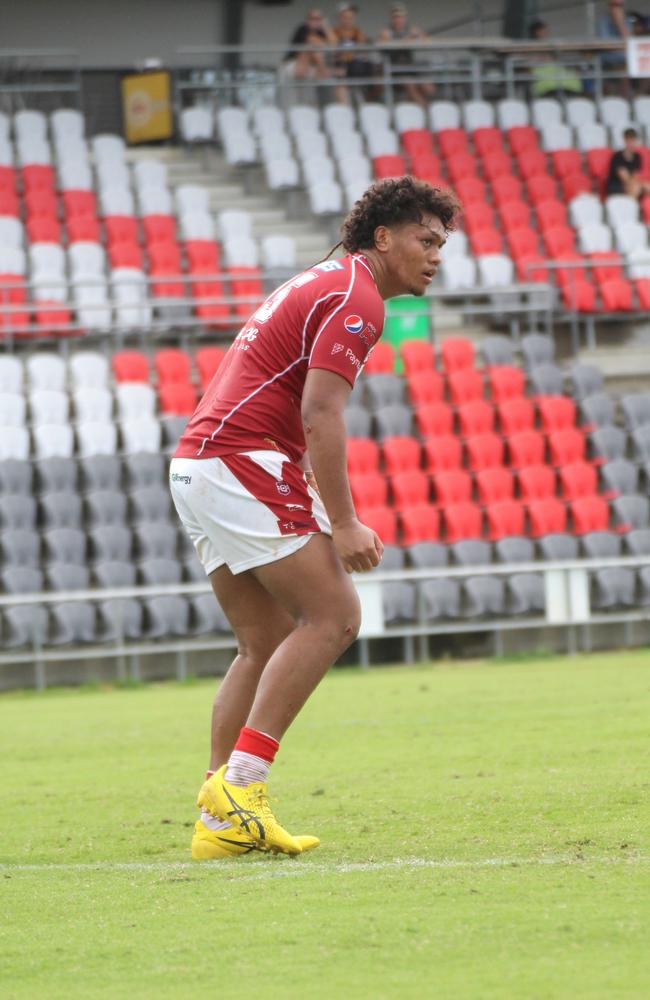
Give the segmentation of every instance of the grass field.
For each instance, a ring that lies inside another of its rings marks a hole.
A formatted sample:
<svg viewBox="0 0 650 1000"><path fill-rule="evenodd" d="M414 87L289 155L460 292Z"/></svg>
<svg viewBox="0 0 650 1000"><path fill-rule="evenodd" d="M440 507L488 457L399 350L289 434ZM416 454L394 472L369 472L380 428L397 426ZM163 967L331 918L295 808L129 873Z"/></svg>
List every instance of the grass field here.
<svg viewBox="0 0 650 1000"><path fill-rule="evenodd" d="M318 851L304 856L191 863L188 850L196 792L202 776L213 685L202 681L130 689L52 690L43 695L19 693L0 696L1 846L0 996L5 1000L76 998L313 998L483 1000L546 1000L596 998L641 1000L650 996L650 752L650 652L630 651L580 657L334 672L327 678L286 738L271 778L279 817L295 832L316 832L323 841Z"/></svg>

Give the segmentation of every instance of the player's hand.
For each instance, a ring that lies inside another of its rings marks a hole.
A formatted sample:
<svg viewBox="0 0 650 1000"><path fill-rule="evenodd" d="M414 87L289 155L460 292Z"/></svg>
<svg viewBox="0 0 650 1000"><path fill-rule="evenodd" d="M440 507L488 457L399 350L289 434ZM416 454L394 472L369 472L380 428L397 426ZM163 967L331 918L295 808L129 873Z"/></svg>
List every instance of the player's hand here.
<svg viewBox="0 0 650 1000"><path fill-rule="evenodd" d="M379 564L384 548L382 541L374 531L356 519L334 528L332 536L336 550L342 562L346 572L367 572Z"/></svg>

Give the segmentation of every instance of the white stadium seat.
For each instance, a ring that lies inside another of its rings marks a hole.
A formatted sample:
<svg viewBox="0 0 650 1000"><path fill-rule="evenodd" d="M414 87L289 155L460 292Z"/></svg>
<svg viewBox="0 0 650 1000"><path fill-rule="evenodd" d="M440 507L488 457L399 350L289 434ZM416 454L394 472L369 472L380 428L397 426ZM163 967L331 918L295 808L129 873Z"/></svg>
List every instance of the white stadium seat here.
<svg viewBox="0 0 650 1000"><path fill-rule="evenodd" d="M266 177L268 186L272 190L286 190L298 187L300 182L300 177L298 163L294 158L268 160L265 164Z"/></svg>
<svg viewBox="0 0 650 1000"><path fill-rule="evenodd" d="M332 138L335 133L340 134L355 131L355 123L354 114L351 108L347 106L339 104L328 104L323 111L323 120L326 133Z"/></svg>
<svg viewBox="0 0 650 1000"><path fill-rule="evenodd" d="M495 115L493 105L484 100L470 100L463 103L462 108L462 115L464 126L468 131L472 131L478 128L493 127L495 123Z"/></svg>
<svg viewBox="0 0 650 1000"><path fill-rule="evenodd" d="M435 132L451 128L458 128L461 124L461 113L459 105L454 102L442 100L432 102L429 106L429 120L431 129Z"/></svg>
<svg viewBox="0 0 650 1000"><path fill-rule="evenodd" d="M295 242L293 238L285 234L271 235L264 236L261 244L262 264L265 269L285 269L290 270L296 267L296 253Z"/></svg>
<svg viewBox="0 0 650 1000"><path fill-rule="evenodd" d="M16 144L18 157L21 166L32 165L50 165L52 161L50 146L46 141L29 137L23 139L19 139Z"/></svg>
<svg viewBox="0 0 650 1000"><path fill-rule="evenodd" d="M506 130L514 127L525 126L529 124L530 118L528 106L524 101L510 98L506 98L498 102L497 107L497 123L501 129Z"/></svg>
<svg viewBox="0 0 650 1000"><path fill-rule="evenodd" d="M406 101L396 103L394 111L394 124L396 129L400 134L406 131L423 129L427 128L426 112L420 105L414 102Z"/></svg>
<svg viewBox="0 0 650 1000"><path fill-rule="evenodd" d="M73 403L77 422L108 422L112 421L113 399L112 394L107 388L91 387L80 387L73 392Z"/></svg>
<svg viewBox="0 0 650 1000"><path fill-rule="evenodd" d="M20 247L10 245L8 246L0 246L0 274L7 275L24 275L26 271L26 258L24 250Z"/></svg>
<svg viewBox="0 0 650 1000"><path fill-rule="evenodd" d="M22 247L24 240L23 226L19 219L12 216L0 216L0 246L18 248Z"/></svg>
<svg viewBox="0 0 650 1000"><path fill-rule="evenodd" d="M599 223L603 221L604 214L602 202L596 195L584 193L572 199L569 204L569 217L572 225L576 228L594 223Z"/></svg>
<svg viewBox="0 0 650 1000"><path fill-rule="evenodd" d="M283 112L277 107L273 106L259 106L254 109L252 115L252 124L253 132L259 137L267 133L278 134L284 133L285 129L285 121Z"/></svg>
<svg viewBox="0 0 650 1000"><path fill-rule="evenodd" d="M109 375L108 361L101 353L90 351L79 351L71 355L68 365L72 386L76 388L102 388L108 385Z"/></svg>
<svg viewBox="0 0 650 1000"><path fill-rule="evenodd" d="M248 236L252 236L252 218L250 212L243 210L221 210L218 216L218 221L219 229L222 239L226 240L232 237Z"/></svg>
<svg viewBox="0 0 650 1000"><path fill-rule="evenodd" d="M448 234L444 248L442 252L443 256L443 266L446 261L453 257L462 256L467 256L468 240L464 231L458 229Z"/></svg>
<svg viewBox="0 0 650 1000"><path fill-rule="evenodd" d="M586 254L603 252L607 252L611 250L613 241L612 232L609 226L603 223L591 223L578 229L578 238L581 251Z"/></svg>
<svg viewBox="0 0 650 1000"><path fill-rule="evenodd" d="M76 432L79 454L82 458L103 454L114 455L117 450L117 430L114 423L107 421L79 421L76 426Z"/></svg>
<svg viewBox="0 0 650 1000"><path fill-rule="evenodd" d="M389 112L386 106L378 103L368 102L361 105L359 112L359 127L361 131L367 139L373 132L390 130L391 126Z"/></svg>
<svg viewBox="0 0 650 1000"><path fill-rule="evenodd" d="M342 159L338 162L338 167L339 175L344 185L351 183L355 180L363 182L366 187L372 182L372 167L368 158L364 156L355 156Z"/></svg>
<svg viewBox="0 0 650 1000"><path fill-rule="evenodd" d="M189 240L214 240L216 230L214 218L209 212L200 210L198 211L191 211L182 213L179 219L181 231L184 239Z"/></svg>
<svg viewBox="0 0 650 1000"><path fill-rule="evenodd" d="M336 214L342 211L343 203L343 194L340 185L335 182L323 182L309 188L308 193L312 212L317 215L325 215Z"/></svg>
<svg viewBox="0 0 650 1000"><path fill-rule="evenodd" d="M14 126L14 131L17 141L19 141L24 138L37 139L42 141L46 141L47 135L47 119L44 113L39 111L25 109L15 113L13 122Z"/></svg>
<svg viewBox="0 0 650 1000"><path fill-rule="evenodd" d="M560 150L569 149L573 147L573 140L572 131L569 126L558 123L551 123L541 127L541 144L543 149L548 152Z"/></svg>
<svg viewBox="0 0 650 1000"><path fill-rule="evenodd" d="M211 141L214 131L212 114L210 109L201 107L184 108L180 114L180 131L182 140L187 143Z"/></svg>
<svg viewBox="0 0 650 1000"><path fill-rule="evenodd" d="M134 454L143 452L154 453L159 452L161 447L161 429L159 421L152 416L124 420L121 425L122 442L126 454Z"/></svg>
<svg viewBox="0 0 650 1000"><path fill-rule="evenodd" d="M173 215L173 205L171 193L167 188L146 186L140 189L138 195L139 209L142 216L155 214L168 215Z"/></svg>
<svg viewBox="0 0 650 1000"><path fill-rule="evenodd" d="M68 250L68 257L71 275L73 278L82 273L86 275L103 275L105 271L105 253L102 244L90 241L80 241L70 244Z"/></svg>
<svg viewBox="0 0 650 1000"><path fill-rule="evenodd" d="M28 430L24 427L2 426L0 429L0 460L12 459L23 460L29 458L30 446L30 442Z"/></svg>
<svg viewBox="0 0 650 1000"><path fill-rule="evenodd" d="M389 129L385 129L370 133L367 137L367 142L368 152L371 158L386 155L393 155L399 153L399 140L397 134L393 131Z"/></svg>
<svg viewBox="0 0 650 1000"><path fill-rule="evenodd" d="M177 207L179 214L192 211L209 211L209 196L207 188L197 185L187 184L177 186L175 193L175 198Z"/></svg>
<svg viewBox="0 0 650 1000"><path fill-rule="evenodd" d="M115 321L118 329L141 329L151 322L151 307L148 303L148 294L145 273L135 268L116 268L111 272L110 281L112 295L115 302Z"/></svg>
<svg viewBox="0 0 650 1000"><path fill-rule="evenodd" d="M446 291L455 291L459 289L464 289L473 288L476 283L476 260L471 257L459 254L444 260L441 269L441 273L443 285Z"/></svg>
<svg viewBox="0 0 650 1000"><path fill-rule="evenodd" d="M312 157L328 155L328 146L327 139L324 133L320 132L313 132L309 133L300 133L295 136L295 142L297 155L302 160Z"/></svg>
<svg viewBox="0 0 650 1000"><path fill-rule="evenodd" d="M593 101L583 97L576 97L566 100L566 116L567 124L578 129L584 125L596 123L597 117L597 106Z"/></svg>
<svg viewBox="0 0 650 1000"><path fill-rule="evenodd" d="M51 389L34 389L29 394L29 403L32 422L34 425L43 424L64 424L69 422L69 398L67 393L61 390Z"/></svg>
<svg viewBox="0 0 650 1000"><path fill-rule="evenodd" d="M609 141L606 127L601 124L593 122L590 122L580 125L576 129L576 143L579 150L584 151L595 148L603 148L607 146Z"/></svg>
<svg viewBox="0 0 650 1000"><path fill-rule="evenodd" d="M112 134L101 134L94 137L91 142L94 157L97 164L101 162L124 162L126 147L124 141L120 136Z"/></svg>
<svg viewBox="0 0 650 1000"><path fill-rule="evenodd" d="M8 392L4 390L0 392L0 427L21 427L25 425L26 419L26 402L23 394L16 392Z"/></svg>
<svg viewBox="0 0 650 1000"><path fill-rule="evenodd" d="M563 116L562 107L559 101L553 98L539 98L532 101L531 108L531 119L532 123L536 128L540 129L551 124L561 124L563 121Z"/></svg>
<svg viewBox="0 0 650 1000"><path fill-rule="evenodd" d="M253 238L248 236L241 236L239 237L231 237L225 240L223 244L224 255L228 266L233 267L257 267L259 260L259 256L257 244Z"/></svg>
<svg viewBox="0 0 650 1000"><path fill-rule="evenodd" d="M287 116L288 128L296 140L300 135L307 135L320 131L320 115L317 109L306 105L295 105L288 109Z"/></svg>
<svg viewBox="0 0 650 1000"><path fill-rule="evenodd" d="M629 254L637 250L645 251L649 251L648 240L648 230L647 226L640 222L630 221L615 227L614 233L616 248L620 253Z"/></svg>
<svg viewBox="0 0 650 1000"><path fill-rule="evenodd" d="M33 278L49 277L60 278L65 277L65 251L59 243L44 243L32 243L29 248L30 272Z"/></svg>
<svg viewBox="0 0 650 1000"><path fill-rule="evenodd" d="M602 123L609 127L615 126L618 122L631 120L632 116L630 105L628 101L621 97L610 96L604 98L600 101L599 112L599 118Z"/></svg>
<svg viewBox="0 0 650 1000"><path fill-rule="evenodd" d="M26 363L26 372L29 383L31 389L51 389L64 390L66 376L65 363L59 355L51 352L40 352L30 355Z"/></svg>
<svg viewBox="0 0 650 1000"><path fill-rule="evenodd" d="M133 170L136 186L140 190L147 187L160 188L167 188L167 167L163 162L151 159L139 160L134 166Z"/></svg>
<svg viewBox="0 0 650 1000"><path fill-rule="evenodd" d="M50 120L52 135L54 140L57 145L64 142L84 139L85 123L83 114L79 111L72 109L58 109L51 113Z"/></svg>
<svg viewBox="0 0 650 1000"><path fill-rule="evenodd" d="M156 407L156 397L154 389L149 384L132 382L123 382L116 385L115 395L119 420L135 420L141 417L154 415Z"/></svg>
<svg viewBox="0 0 650 1000"><path fill-rule="evenodd" d="M0 392L22 392L23 378L24 373L22 360L12 355L0 355Z"/></svg>
<svg viewBox="0 0 650 1000"><path fill-rule="evenodd" d="M478 257L478 267L480 282L482 286L487 288L500 287L504 287L512 284L514 277L514 269L512 260L507 256L503 254L486 254Z"/></svg>
<svg viewBox="0 0 650 1000"><path fill-rule="evenodd" d="M73 429L69 423L61 424L44 424L39 424L33 428L33 436L36 458L41 459L60 457L71 457L73 453Z"/></svg>
<svg viewBox="0 0 650 1000"><path fill-rule="evenodd" d="M134 202L132 193L128 188L119 186L102 188L100 195L100 203L103 215L134 215Z"/></svg>
<svg viewBox="0 0 650 1000"><path fill-rule="evenodd" d="M610 225L619 227L622 223L639 221L639 204L637 200L631 197L624 195L611 195L605 199L605 216Z"/></svg>
<svg viewBox="0 0 650 1000"><path fill-rule="evenodd" d="M316 157L305 160L302 165L303 173L307 187L310 187L319 183L332 182L335 176L335 168L334 161L329 158Z"/></svg>

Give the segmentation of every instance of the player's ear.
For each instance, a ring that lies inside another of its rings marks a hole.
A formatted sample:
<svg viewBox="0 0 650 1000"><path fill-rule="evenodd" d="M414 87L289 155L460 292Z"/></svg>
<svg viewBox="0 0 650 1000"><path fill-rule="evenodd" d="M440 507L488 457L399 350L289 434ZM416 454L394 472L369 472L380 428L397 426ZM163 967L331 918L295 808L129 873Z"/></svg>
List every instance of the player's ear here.
<svg viewBox="0 0 650 1000"><path fill-rule="evenodd" d="M390 229L384 225L376 227L374 234L375 246L379 251L384 252L390 249L392 236Z"/></svg>

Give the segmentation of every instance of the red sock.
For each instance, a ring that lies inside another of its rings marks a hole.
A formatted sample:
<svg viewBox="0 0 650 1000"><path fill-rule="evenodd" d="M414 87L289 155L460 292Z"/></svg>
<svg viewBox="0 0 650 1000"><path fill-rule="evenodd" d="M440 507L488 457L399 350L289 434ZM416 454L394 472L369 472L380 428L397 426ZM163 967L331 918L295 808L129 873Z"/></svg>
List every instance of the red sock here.
<svg viewBox="0 0 650 1000"><path fill-rule="evenodd" d="M252 728L246 726L241 729L240 734L234 748L235 751L251 754L264 760L270 764L274 761L275 756L279 748L279 742L267 734Z"/></svg>

